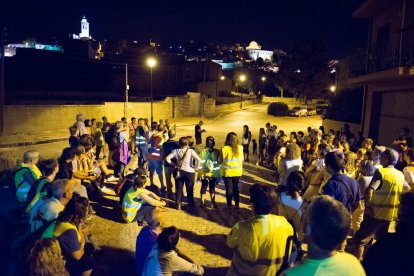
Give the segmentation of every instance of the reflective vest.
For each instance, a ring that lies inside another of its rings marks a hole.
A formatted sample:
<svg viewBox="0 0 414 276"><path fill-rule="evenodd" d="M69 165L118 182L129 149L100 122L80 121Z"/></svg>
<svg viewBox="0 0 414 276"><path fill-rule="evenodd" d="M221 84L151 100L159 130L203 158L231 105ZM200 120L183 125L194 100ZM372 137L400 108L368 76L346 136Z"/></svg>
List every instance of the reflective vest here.
<svg viewBox="0 0 414 276"><path fill-rule="evenodd" d="M163 138L155 134L154 134L149 142L150 146L151 146L148 150L148 158L155 161L156 160L162 160L161 151L161 147L163 139ZM158 141L155 140L157 139Z"/></svg>
<svg viewBox="0 0 414 276"><path fill-rule="evenodd" d="M224 146L222 149L222 156L223 160L220 166L220 170L221 176L226 177L237 177L242 175L242 165L244 157L243 156L243 147L240 145L238 145L238 151L237 155L234 155L231 147L229 146Z"/></svg>
<svg viewBox="0 0 414 276"><path fill-rule="evenodd" d="M287 238L295 233L290 223L283 217L269 214L257 216L237 223L236 222L227 238L227 245L233 249L233 255L230 269L227 275L265 275L274 276L281 266L285 254Z"/></svg>
<svg viewBox="0 0 414 276"><path fill-rule="evenodd" d="M37 187L32 186L31 189L37 189L34 191L34 195L30 199L32 190L29 190L29 196L26 201L30 200L30 202L25 202L28 203L28 204L26 208L26 212L30 214L31 210L33 207L39 200L40 199L47 195L47 186L50 182L45 178L44 178L36 181L34 185Z"/></svg>
<svg viewBox="0 0 414 276"><path fill-rule="evenodd" d="M136 142L135 142L137 146L142 146L147 145L146 137L140 134L140 132L144 131L142 126L139 126L136 132Z"/></svg>
<svg viewBox="0 0 414 276"><path fill-rule="evenodd" d="M381 188L373 192L373 195L371 201L373 208L374 218L390 221L394 221L397 219L399 202L400 202L399 198L401 193L403 189L404 180L404 176L401 172L394 168L387 167L378 169L381 175L382 179L382 184Z"/></svg>
<svg viewBox="0 0 414 276"><path fill-rule="evenodd" d="M55 221L49 225L43 233L41 237L42 238L53 238L53 237L57 238L61 236L66 231L71 229L76 231L79 243L80 243L81 239L81 235L76 226L71 223L67 222L59 222Z"/></svg>
<svg viewBox="0 0 414 276"><path fill-rule="evenodd" d="M204 148L201 152L200 157L201 159L198 172L199 176L220 178L220 170L218 162L218 150L214 149L213 152L210 152L210 148ZM209 172L206 168L207 160L210 160L213 164L213 170Z"/></svg>
<svg viewBox="0 0 414 276"><path fill-rule="evenodd" d="M39 178L38 174L36 174L35 170L31 168L26 166L26 164L22 163L19 167L15 173L14 180L15 181L16 195L17 199L21 202L26 202L28 192L29 192L30 188L33 183L29 183L24 177L24 174L28 172L29 170L32 175L34 180L38 179Z"/></svg>
<svg viewBox="0 0 414 276"><path fill-rule="evenodd" d="M141 207L144 202L142 199L138 198L139 194L145 192L143 188L138 188L136 191L134 187L132 187L128 189L128 190L125 194L122 203L122 215L124 220L129 223L133 221L138 211Z"/></svg>

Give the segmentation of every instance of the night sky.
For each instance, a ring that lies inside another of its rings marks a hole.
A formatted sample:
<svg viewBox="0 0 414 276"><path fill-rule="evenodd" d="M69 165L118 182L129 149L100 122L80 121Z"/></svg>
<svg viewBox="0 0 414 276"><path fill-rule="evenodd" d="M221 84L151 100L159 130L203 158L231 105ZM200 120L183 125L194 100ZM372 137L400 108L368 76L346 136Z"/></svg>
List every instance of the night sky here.
<svg viewBox="0 0 414 276"><path fill-rule="evenodd" d="M122 38L134 40L164 39L199 40L207 42L234 43L238 42L245 43L255 40L261 44L264 49L285 49L308 38L320 37L324 39L334 56L340 57L350 53L356 48L366 46L367 30L367 21L352 19L352 13L364 0L258 0L254 1L240 0L188 0L176 1L170 0L130 1L118 0L81 1L77 0L45 1L16 1L3 1L0 11L0 23L8 28L8 42L19 42L28 37L35 37L39 42L55 37L63 37L69 33L80 33L80 19L85 15L90 23L91 35L98 40L109 38Z"/></svg>

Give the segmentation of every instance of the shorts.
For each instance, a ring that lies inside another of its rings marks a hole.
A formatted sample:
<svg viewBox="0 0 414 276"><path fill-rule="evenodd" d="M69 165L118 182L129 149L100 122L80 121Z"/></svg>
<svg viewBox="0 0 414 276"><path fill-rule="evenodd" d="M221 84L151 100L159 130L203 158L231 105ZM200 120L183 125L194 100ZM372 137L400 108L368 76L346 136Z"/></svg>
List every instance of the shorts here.
<svg viewBox="0 0 414 276"><path fill-rule="evenodd" d="M162 175L163 173L163 169L162 160L154 160L148 159L148 168L151 173L155 172L159 175Z"/></svg>
<svg viewBox="0 0 414 276"><path fill-rule="evenodd" d="M218 181L218 179L216 178L204 178L206 179L202 179L201 182L202 184L200 193L203 194L205 194L207 190L207 186L209 188L209 192L212 193L214 192L216 184Z"/></svg>
<svg viewBox="0 0 414 276"><path fill-rule="evenodd" d="M379 219L374 218L370 216L365 216L361 224L359 229L355 234L353 241L355 245L362 246L364 246L369 243L369 242L374 236L378 239L385 235L388 231L389 225L390 225L390 221Z"/></svg>

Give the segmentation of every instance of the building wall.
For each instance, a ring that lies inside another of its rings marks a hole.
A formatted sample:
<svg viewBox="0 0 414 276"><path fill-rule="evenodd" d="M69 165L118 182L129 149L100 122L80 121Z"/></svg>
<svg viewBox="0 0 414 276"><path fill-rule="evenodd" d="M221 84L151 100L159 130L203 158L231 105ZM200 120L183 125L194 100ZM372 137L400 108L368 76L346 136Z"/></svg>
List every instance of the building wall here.
<svg viewBox="0 0 414 276"><path fill-rule="evenodd" d="M198 91L203 94L207 96L214 97L214 98L222 91L231 91L232 89L232 80L228 79L223 80L211 81L205 83L205 84L202 82L198 83Z"/></svg>

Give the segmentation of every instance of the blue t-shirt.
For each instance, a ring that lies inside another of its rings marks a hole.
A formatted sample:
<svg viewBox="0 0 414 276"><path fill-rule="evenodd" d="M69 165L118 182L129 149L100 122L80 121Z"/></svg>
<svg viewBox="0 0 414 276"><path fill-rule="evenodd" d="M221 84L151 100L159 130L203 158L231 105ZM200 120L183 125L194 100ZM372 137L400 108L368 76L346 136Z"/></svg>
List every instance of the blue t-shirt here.
<svg viewBox="0 0 414 276"><path fill-rule="evenodd" d="M155 244L158 236L158 234L151 230L152 229L148 226L144 226L141 230L137 238L136 243L136 266L138 275L141 275L142 273L145 261L152 248Z"/></svg>
<svg viewBox="0 0 414 276"><path fill-rule="evenodd" d="M343 204L351 214L352 212L352 207L354 203L361 200L361 196L360 191L358 184L356 180L344 174L335 175L330 178L327 182L323 189L323 194L329 195L337 200Z"/></svg>

